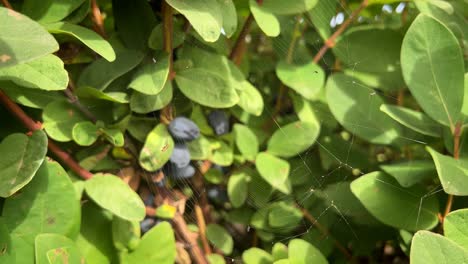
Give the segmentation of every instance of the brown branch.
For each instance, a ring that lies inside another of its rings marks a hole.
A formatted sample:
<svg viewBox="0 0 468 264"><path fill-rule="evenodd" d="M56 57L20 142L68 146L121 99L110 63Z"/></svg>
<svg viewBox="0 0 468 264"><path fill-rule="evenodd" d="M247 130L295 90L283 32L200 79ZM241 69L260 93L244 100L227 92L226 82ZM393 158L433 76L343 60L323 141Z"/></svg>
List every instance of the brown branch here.
<svg viewBox="0 0 468 264"><path fill-rule="evenodd" d="M301 211L304 217L305 218L313 225L326 237L331 237L329 232L327 228L321 225L316 218L311 215L306 209L298 205L296 205ZM352 260L352 256L346 248L337 240L333 238L335 246L339 249L348 260L348 261Z"/></svg>
<svg viewBox="0 0 468 264"><path fill-rule="evenodd" d="M404 88L403 88L399 90L397 96L397 105L399 106L403 106L404 100Z"/></svg>
<svg viewBox="0 0 468 264"><path fill-rule="evenodd" d="M104 27L102 15L96 0L91 0L91 10L93 25L94 30L104 38L108 38L107 37Z"/></svg>
<svg viewBox="0 0 468 264"><path fill-rule="evenodd" d="M201 240L204 249L204 253L207 254L211 254L212 252L208 241L206 235L206 225L202 210L198 204L196 204L195 207L195 212L199 229L200 240Z"/></svg>
<svg viewBox="0 0 468 264"><path fill-rule="evenodd" d="M356 10L354 10L350 17L335 31L329 39L327 39L322 47L313 59L313 63L318 63L325 54L329 48L332 48L335 44L337 37L341 35L345 30L355 19L362 10L367 7L368 3L369 0L363 0L360 5Z"/></svg>
<svg viewBox="0 0 468 264"><path fill-rule="evenodd" d="M462 129L461 130L462 124L460 121L456 123L453 133L454 145L454 154L453 152L454 159L458 160L459 159L460 151L460 140ZM448 197L443 217L442 221L443 220L444 220L446 216L450 213L454 198L452 194L449 194Z"/></svg>
<svg viewBox="0 0 468 264"><path fill-rule="evenodd" d="M11 5L8 0L2 0L3 5L7 8L13 10L12 6Z"/></svg>
<svg viewBox="0 0 468 264"><path fill-rule="evenodd" d="M206 160L202 164L197 171L193 178L193 181L194 189L199 191L200 192L199 203L201 207L205 221L208 223L212 223L211 213L211 209L210 205L208 201L207 195L205 191L204 178L204 174L211 168L212 164L210 161Z"/></svg>
<svg viewBox="0 0 468 264"><path fill-rule="evenodd" d="M173 14L173 10L171 6L165 2L164 0L162 4L163 26L163 47L164 51L168 54L169 58L169 72L168 81L172 81L175 77L175 73L173 69L173 20L172 16ZM168 105L162 108L160 112L160 120L167 125L172 121L173 117L173 109L170 103Z"/></svg>
<svg viewBox="0 0 468 264"><path fill-rule="evenodd" d="M18 119L21 121L26 128L32 131L41 130L42 128L42 124L33 120L14 102L2 91L0 89L0 101L7 109L11 113ZM84 179L89 179L94 175L82 167L66 152L63 150L50 139L48 139L48 148L61 162L67 166L74 172Z"/></svg>
<svg viewBox="0 0 468 264"><path fill-rule="evenodd" d="M246 48L245 43L246 45L246 37L250 30L253 20L253 15L250 13L245 21L241 31L233 47L229 56L229 59L233 61L236 65L240 65Z"/></svg>

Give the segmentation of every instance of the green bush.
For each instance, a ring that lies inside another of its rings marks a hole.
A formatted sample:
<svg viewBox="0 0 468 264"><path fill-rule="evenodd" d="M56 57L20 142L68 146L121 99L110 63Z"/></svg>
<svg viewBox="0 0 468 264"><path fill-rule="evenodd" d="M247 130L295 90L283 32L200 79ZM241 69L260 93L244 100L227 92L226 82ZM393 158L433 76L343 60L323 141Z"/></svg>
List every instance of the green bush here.
<svg viewBox="0 0 468 264"><path fill-rule="evenodd" d="M464 132L468 120L467 55L467 2L462 0L441 1L351 0L189 0L71 0L65 1L1 0L5 7L0 7L0 155L0 263L99 263L245 263L249 264L348 263L468 263L468 133Z"/></svg>

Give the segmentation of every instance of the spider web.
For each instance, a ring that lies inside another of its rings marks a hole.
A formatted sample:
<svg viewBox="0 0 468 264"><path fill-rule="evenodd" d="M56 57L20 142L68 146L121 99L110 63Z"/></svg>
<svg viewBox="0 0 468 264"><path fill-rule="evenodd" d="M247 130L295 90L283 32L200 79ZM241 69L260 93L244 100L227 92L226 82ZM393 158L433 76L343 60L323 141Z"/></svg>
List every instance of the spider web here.
<svg viewBox="0 0 468 264"><path fill-rule="evenodd" d="M349 186L351 181L371 171L367 171L358 165L354 156L353 147L367 144L364 140L355 135L355 129L364 129L384 131L381 127L370 127L357 123L352 123L353 129L347 130L341 127L342 131L335 131L325 135L320 135L311 147L297 156L291 166L290 176L306 178L304 182L293 184L293 194L285 194L275 191L263 206L259 206L250 192L246 201L247 212L253 214L275 203L284 202L290 205L297 204L298 208L306 208L312 218L308 219L302 216L295 226L279 227L269 230L275 233L271 239L263 240L259 237L259 230L250 224L237 224L231 225L227 220L223 226L223 219L229 216L229 212L240 210L231 207L227 204L216 205L216 210L212 210L221 225L226 228L234 238L234 242L245 241L246 236L258 242L249 243L243 250L250 248L254 245L270 252L272 246L279 241L285 244L292 238L303 238L317 247L322 251L327 249L331 251L338 236L347 238L347 243L355 246L361 243L366 243L363 234L363 227L367 227L368 232L372 232L372 224L382 227L382 223L359 223L359 217L363 208L349 207L342 201L336 201L334 194L327 189L331 184L337 190L347 190L352 196ZM219 195L227 190L223 187L220 189L213 184L205 183L205 189L196 189L191 179L180 179L174 184L178 189L187 192L192 192L191 198L186 201L186 212L184 216L188 223L196 224L197 220L193 212L195 205L199 203L201 197L216 188ZM406 4L402 2L391 5L383 5L381 14L375 18L359 17L353 26L361 24L378 24L384 16L400 16ZM329 24L332 31L341 25L351 14L348 7L343 6L342 1L337 1L337 11L330 21L326 16L318 16L319 22ZM419 199L419 204L413 208L418 217L414 219L409 217L407 221L418 221L425 200L430 197L436 195L443 190L440 184L430 187L422 197L418 194L409 192L410 195ZM368 95L371 101L377 96L381 96L386 103L396 103L398 98L364 84L352 81L349 85L350 90L355 86L365 87L368 91ZM319 119L320 125L336 119L327 109L313 108ZM344 143L345 155L338 153L328 146L330 135L340 139ZM281 126L282 121L274 113L272 107L265 107L264 111L270 118L274 127L284 133ZM290 43L290 39L276 38L276 44L280 51L286 54ZM318 63L323 67L328 76L337 69L325 57ZM225 260L232 263L242 263L242 251L236 251L231 254L237 257L224 256ZM311 56L317 53L323 44L323 40L318 37L312 48L308 47ZM398 136L409 144L426 145L427 143L417 138ZM361 60L345 66L352 72L347 74L354 77L355 66L371 62ZM329 164L326 169L316 169L322 166L321 162L314 159L328 156ZM379 181L391 187L409 193L406 188L383 181ZM250 181L249 188L259 189L263 188L265 183L259 184ZM314 27L305 16L300 19L300 23L312 28ZM293 215L279 215L277 221L283 221L296 217ZM374 159L385 158L385 153L370 153L375 155ZM250 82L259 88L258 80L250 78ZM247 35L247 42L253 42L253 35ZM304 44L304 37L300 37L297 45ZM173 98L173 103L182 98L175 94ZM291 23L295 23L296 17L287 17ZM292 63L302 63L301 59L295 58ZM368 117L372 118L372 111L368 111ZM225 181L230 174L228 171L225 175ZM319 226L329 231L324 233ZM327 1L330 5L334 5L333 1ZM386 164L384 160L376 163ZM269 87L272 91L278 87ZM369 159L366 155L361 159ZM269 235L264 233L263 238ZM390 148L382 146L381 149ZM278 80L277 86L281 85ZM349 48L346 52L350 54ZM327 52L332 53L331 49Z"/></svg>

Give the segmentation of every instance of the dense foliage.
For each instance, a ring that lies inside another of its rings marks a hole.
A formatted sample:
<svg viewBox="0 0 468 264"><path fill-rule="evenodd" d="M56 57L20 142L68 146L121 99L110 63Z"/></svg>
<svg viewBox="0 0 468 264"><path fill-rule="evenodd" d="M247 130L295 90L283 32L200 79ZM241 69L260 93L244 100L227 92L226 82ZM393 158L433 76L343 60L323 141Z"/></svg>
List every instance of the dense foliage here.
<svg viewBox="0 0 468 264"><path fill-rule="evenodd" d="M0 11L0 263L96 263L245 263L249 264L350 263L468 263L468 147L468 107L467 64L467 0L396 1L392 0L160 0L2 0Z"/></svg>

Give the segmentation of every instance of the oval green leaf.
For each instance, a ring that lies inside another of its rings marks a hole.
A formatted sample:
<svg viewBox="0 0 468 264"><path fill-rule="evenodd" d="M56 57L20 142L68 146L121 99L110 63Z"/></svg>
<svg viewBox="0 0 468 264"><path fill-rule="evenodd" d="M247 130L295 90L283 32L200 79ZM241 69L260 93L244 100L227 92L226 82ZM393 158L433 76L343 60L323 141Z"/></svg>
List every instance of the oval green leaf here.
<svg viewBox="0 0 468 264"><path fill-rule="evenodd" d="M169 159L172 153L174 146L174 142L165 125L164 124L160 124L155 127L148 133L143 147L141 150L139 158L139 162L142 167L143 168L148 171L155 171L161 168Z"/></svg>
<svg viewBox="0 0 468 264"><path fill-rule="evenodd" d="M468 252L449 239L441 235L427 231L419 231L414 236L412 240L410 259L411 264L441 264L464 263L468 263Z"/></svg>
<svg viewBox="0 0 468 264"><path fill-rule="evenodd" d="M422 134L434 137L441 137L442 133L442 127L422 112L418 112L410 109L398 106L384 104L380 106L380 110L388 115L393 119L399 123L413 130Z"/></svg>
<svg viewBox="0 0 468 264"><path fill-rule="evenodd" d="M468 224L468 209L465 208L450 212L445 218L443 224L444 235L462 247L466 250L468 250L468 230L465 228Z"/></svg>
<svg viewBox="0 0 468 264"><path fill-rule="evenodd" d="M379 166L383 171L392 176L396 179L401 186L405 187L409 187L417 183L430 179L434 178L437 172L435 168L434 163L429 160L408 160L410 161L392 164L384 165Z"/></svg>
<svg viewBox="0 0 468 264"><path fill-rule="evenodd" d="M427 150L431 155L434 161L440 181L445 192L449 194L461 196L468 196L468 161L463 159L457 160L449 156L442 155L433 149L427 146Z"/></svg>
<svg viewBox="0 0 468 264"><path fill-rule="evenodd" d="M258 152L259 148L259 143L257 137L253 131L248 127L244 125L240 124L235 124L233 128L236 145L239 150L244 157L249 160L254 160Z"/></svg>
<svg viewBox="0 0 468 264"><path fill-rule="evenodd" d="M305 98L311 100L316 99L317 95L321 90L324 85L325 81L325 73L322 68L318 65L312 62L304 65L295 65L289 64L284 61L280 61L276 68L276 73L279 79L287 86L291 88L300 94Z"/></svg>
<svg viewBox="0 0 468 264"><path fill-rule="evenodd" d="M2 176L0 179L0 197L8 197L10 196L22 188L31 181L43 162L47 151L47 137L42 130L37 130L29 137L23 134L18 133L12 134L3 139L0 145L0 153L9 154L0 159L0 171L2 172Z"/></svg>
<svg viewBox="0 0 468 264"><path fill-rule="evenodd" d="M54 52L58 50L59 46L56 40L39 24L27 17L15 11L0 6L0 68L7 67L33 60Z"/></svg>
<svg viewBox="0 0 468 264"><path fill-rule="evenodd" d="M224 228L219 225L215 224L209 224L206 228L206 234L208 239L217 249L221 250L224 254L229 255L232 253L233 248L234 244L233 240L231 236Z"/></svg>
<svg viewBox="0 0 468 264"><path fill-rule="evenodd" d="M152 62L143 65L139 67L135 73L133 79L128 86L133 89L137 91L146 95L155 95L159 94L165 85L168 78L169 72L169 56L166 54L161 54L155 57Z"/></svg>
<svg viewBox="0 0 468 264"><path fill-rule="evenodd" d="M141 199L126 183L116 176L108 174L97 174L85 183L85 190L88 196L101 207L108 210L120 218L131 221L139 221L144 219L145 215L145 207Z"/></svg>
<svg viewBox="0 0 468 264"><path fill-rule="evenodd" d="M59 263L64 264L69 263L74 264L78 264L86 262L84 258L75 244L74 241L69 238L62 235L49 233L50 234L45 233L43 234L39 234L35 239L35 263L40 264Z"/></svg>
<svg viewBox="0 0 468 264"><path fill-rule="evenodd" d="M93 144L97 139L99 134L98 133L98 128L96 125L89 121L85 121L83 122L76 123L73 127L72 132L73 141L74 140L78 145L83 146L89 146Z"/></svg>
<svg viewBox="0 0 468 264"><path fill-rule="evenodd" d="M110 44L97 33L84 27L65 22L59 22L55 23L45 25L45 27L50 33L57 34L63 34L71 36L77 39L110 62L115 60L116 56L114 50Z"/></svg>
<svg viewBox="0 0 468 264"><path fill-rule="evenodd" d="M17 84L25 87L50 91L57 90L62 90L66 89L69 81L68 74L64 67L63 61L59 58L50 54L34 60L6 68L0 68L0 80L10 80Z"/></svg>
<svg viewBox="0 0 468 264"><path fill-rule="evenodd" d="M361 176L351 183L351 189L354 194L371 214L383 223L400 229L411 230L430 229L437 225L438 221L437 215L439 208L437 197L433 196L427 195L427 191L418 185L410 188L402 188L393 177L388 176L381 172L374 172Z"/></svg>
<svg viewBox="0 0 468 264"><path fill-rule="evenodd" d="M280 24L278 19L275 15L258 5L257 1L253 0L249 0L250 9L255 20L257 24L260 28L267 36L271 37L275 37L279 35L280 33Z"/></svg>
<svg viewBox="0 0 468 264"><path fill-rule="evenodd" d="M268 153L262 152L257 155L255 163L258 171L263 179L267 182L273 187L286 194L289 194L291 191L291 185L288 178L290 169L290 166L288 162Z"/></svg>
<svg viewBox="0 0 468 264"><path fill-rule="evenodd" d="M237 208L242 206L246 200L247 199L248 191L248 181L247 177L249 177L243 171L239 171L232 174L229 178L229 180L227 186L227 190L229 198L233 207Z"/></svg>
<svg viewBox="0 0 468 264"><path fill-rule="evenodd" d="M313 123L309 123L297 121L279 128L272 136L268 142L267 151L272 154L281 157L289 158L297 155L311 147L318 137L320 128Z"/></svg>
<svg viewBox="0 0 468 264"><path fill-rule="evenodd" d="M401 61L404 78L412 94L426 113L432 118L442 124L453 127L460 117L460 113L463 101L464 87L464 69L463 56L457 39L447 27L437 20L426 15L419 15L413 22L407 32L403 41L401 52ZM434 41L434 36L437 36L437 41Z"/></svg>
<svg viewBox="0 0 468 264"><path fill-rule="evenodd" d="M288 247L289 263L294 264L305 264L309 263L320 264L328 264L327 260L318 249L311 244L304 240L300 239L294 239L289 242Z"/></svg>
<svg viewBox="0 0 468 264"><path fill-rule="evenodd" d="M53 139L57 141L64 142L72 140L73 136L72 135L73 128L75 124L86 120L86 118L76 107L69 103L65 101L56 101L58 102L53 102L47 105L42 114L43 122L43 126L48 135Z"/></svg>
<svg viewBox="0 0 468 264"><path fill-rule="evenodd" d="M373 90L362 84L357 80L349 76L342 74L333 74L328 80L326 90L327 100L331 111L340 124L352 133L373 143L378 144L389 144L397 140L400 135L400 125L378 109L385 102Z"/></svg>

